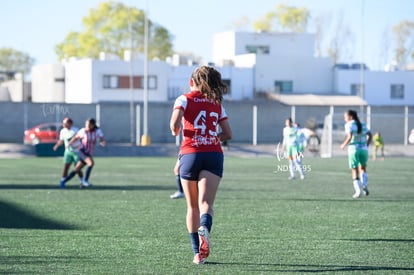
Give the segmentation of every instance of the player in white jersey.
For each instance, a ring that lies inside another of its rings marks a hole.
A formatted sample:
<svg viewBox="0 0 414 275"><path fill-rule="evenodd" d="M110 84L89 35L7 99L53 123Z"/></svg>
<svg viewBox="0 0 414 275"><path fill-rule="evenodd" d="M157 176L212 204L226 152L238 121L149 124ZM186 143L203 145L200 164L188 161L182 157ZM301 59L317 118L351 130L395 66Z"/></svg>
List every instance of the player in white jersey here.
<svg viewBox="0 0 414 275"><path fill-rule="evenodd" d="M55 145L54 144L53 150L56 151L63 144L65 144L64 159L64 166L61 180L60 185L61 189L65 187L64 179L68 176L68 171L71 165L72 164L76 165L80 159L79 152L80 142L73 143L71 146L68 146L69 141L75 136L79 129L75 127L74 128L72 119L66 116L63 120L63 127L60 132L59 139ZM80 179L82 179L83 175L81 170L79 170L78 173Z"/></svg>
<svg viewBox="0 0 414 275"><path fill-rule="evenodd" d="M366 196L369 195L368 186L368 177L366 167L368 159L368 147L372 139L372 135L370 131L364 123L360 122L356 111L352 110L348 110L344 114L346 138L341 145L342 150L343 149L348 146L348 154L349 166L352 171L353 184L355 192L352 198L358 198L361 193L361 184L363 192Z"/></svg>
<svg viewBox="0 0 414 275"><path fill-rule="evenodd" d="M304 173L300 158L298 142L298 132L296 127L294 127L293 122L291 118L287 118L285 121L285 126L283 130L283 148L286 153L287 157L289 161L289 167L290 175L289 179L295 179L295 168L299 172L301 179L304 179Z"/></svg>

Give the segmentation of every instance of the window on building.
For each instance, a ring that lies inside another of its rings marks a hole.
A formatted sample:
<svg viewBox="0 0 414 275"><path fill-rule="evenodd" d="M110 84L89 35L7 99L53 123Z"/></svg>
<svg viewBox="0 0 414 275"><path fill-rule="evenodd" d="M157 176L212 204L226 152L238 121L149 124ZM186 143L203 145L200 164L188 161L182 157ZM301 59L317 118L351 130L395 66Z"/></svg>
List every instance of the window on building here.
<svg viewBox="0 0 414 275"><path fill-rule="evenodd" d="M152 90L156 90L157 88L157 76L148 76L148 89Z"/></svg>
<svg viewBox="0 0 414 275"><path fill-rule="evenodd" d="M391 91L390 98L393 99L404 99L404 85L402 84L392 84L391 87Z"/></svg>
<svg viewBox="0 0 414 275"><path fill-rule="evenodd" d="M103 78L103 88L106 89L114 89L118 88L118 76L114 75L104 75Z"/></svg>
<svg viewBox="0 0 414 275"><path fill-rule="evenodd" d="M268 55L270 53L270 49L269 46L261 45L246 45L246 50L248 53L263 54L264 54Z"/></svg>
<svg viewBox="0 0 414 275"><path fill-rule="evenodd" d="M227 86L227 95L231 95L231 79L222 79L223 83Z"/></svg>
<svg viewBox="0 0 414 275"><path fill-rule="evenodd" d="M354 95L358 96L363 97L363 92L365 89L365 88L364 84L360 85L362 84L351 84L351 95Z"/></svg>
<svg viewBox="0 0 414 275"><path fill-rule="evenodd" d="M275 89L275 93L292 93L293 91L293 81L275 81L274 87Z"/></svg>
<svg viewBox="0 0 414 275"><path fill-rule="evenodd" d="M103 78L103 88L106 89L129 89L131 85L130 80L130 76L124 75L119 76L111 75L104 75ZM143 89L144 87L144 77L142 76L133 76L132 81L132 85L134 89ZM148 76L148 88L149 90L153 90L157 89L157 76Z"/></svg>
<svg viewBox="0 0 414 275"><path fill-rule="evenodd" d="M124 89L129 89L131 85L130 84L130 80L131 80L130 76L119 76L119 87L117 88ZM133 81L132 86L135 89L141 88L142 77L138 76L133 76L132 81Z"/></svg>

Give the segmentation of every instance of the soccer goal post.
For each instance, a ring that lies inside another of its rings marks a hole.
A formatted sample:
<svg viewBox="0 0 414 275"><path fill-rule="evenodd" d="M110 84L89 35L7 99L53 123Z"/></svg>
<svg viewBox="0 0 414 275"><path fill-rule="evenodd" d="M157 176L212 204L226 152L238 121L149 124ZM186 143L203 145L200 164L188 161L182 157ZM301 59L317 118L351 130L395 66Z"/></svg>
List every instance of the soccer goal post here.
<svg viewBox="0 0 414 275"><path fill-rule="evenodd" d="M327 115L326 115L324 119L324 121L321 139L320 154L321 158L331 158L332 156L332 136L333 114L331 113Z"/></svg>
<svg viewBox="0 0 414 275"><path fill-rule="evenodd" d="M331 105L329 113L325 116L322 129L318 132L321 140L320 151L320 156L323 158L329 158L333 157L338 148L345 138L344 127L343 112L337 113L334 112L334 107Z"/></svg>

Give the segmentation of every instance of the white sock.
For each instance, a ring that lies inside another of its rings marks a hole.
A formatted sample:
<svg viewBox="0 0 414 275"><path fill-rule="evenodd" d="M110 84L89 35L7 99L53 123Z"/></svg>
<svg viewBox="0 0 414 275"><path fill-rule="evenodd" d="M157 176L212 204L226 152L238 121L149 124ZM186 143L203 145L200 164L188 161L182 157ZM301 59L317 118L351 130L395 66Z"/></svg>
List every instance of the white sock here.
<svg viewBox="0 0 414 275"><path fill-rule="evenodd" d="M293 160L289 160L289 167L290 175L291 177L295 177L294 165L293 161L294 162Z"/></svg>
<svg viewBox="0 0 414 275"><path fill-rule="evenodd" d="M295 163L297 169L302 177L304 177L304 173L303 168L301 164L301 160L299 159L297 159Z"/></svg>
<svg viewBox="0 0 414 275"><path fill-rule="evenodd" d="M353 182L354 189L356 194L360 194L361 190L360 189L360 183L359 179L355 179Z"/></svg>

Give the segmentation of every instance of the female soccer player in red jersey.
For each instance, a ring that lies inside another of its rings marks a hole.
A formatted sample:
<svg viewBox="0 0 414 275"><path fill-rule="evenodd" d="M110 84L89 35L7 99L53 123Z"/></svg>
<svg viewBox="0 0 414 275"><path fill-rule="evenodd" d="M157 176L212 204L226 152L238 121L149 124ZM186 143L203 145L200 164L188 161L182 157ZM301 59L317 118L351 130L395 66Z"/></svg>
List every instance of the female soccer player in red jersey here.
<svg viewBox="0 0 414 275"><path fill-rule="evenodd" d="M232 133L226 112L222 105L223 95L227 92L227 87L223 82L220 73L214 68L207 66L200 66L193 71L190 81L190 92L180 96L176 99L170 121L170 128L173 136L179 135L182 123L182 132L183 138L180 150L180 176L187 203L187 210L186 225L191 239L193 251L195 255L193 262L201 265L209 255L210 249L209 235L211 231L213 215L213 204L223 172L224 159L221 142L231 139Z"/></svg>

